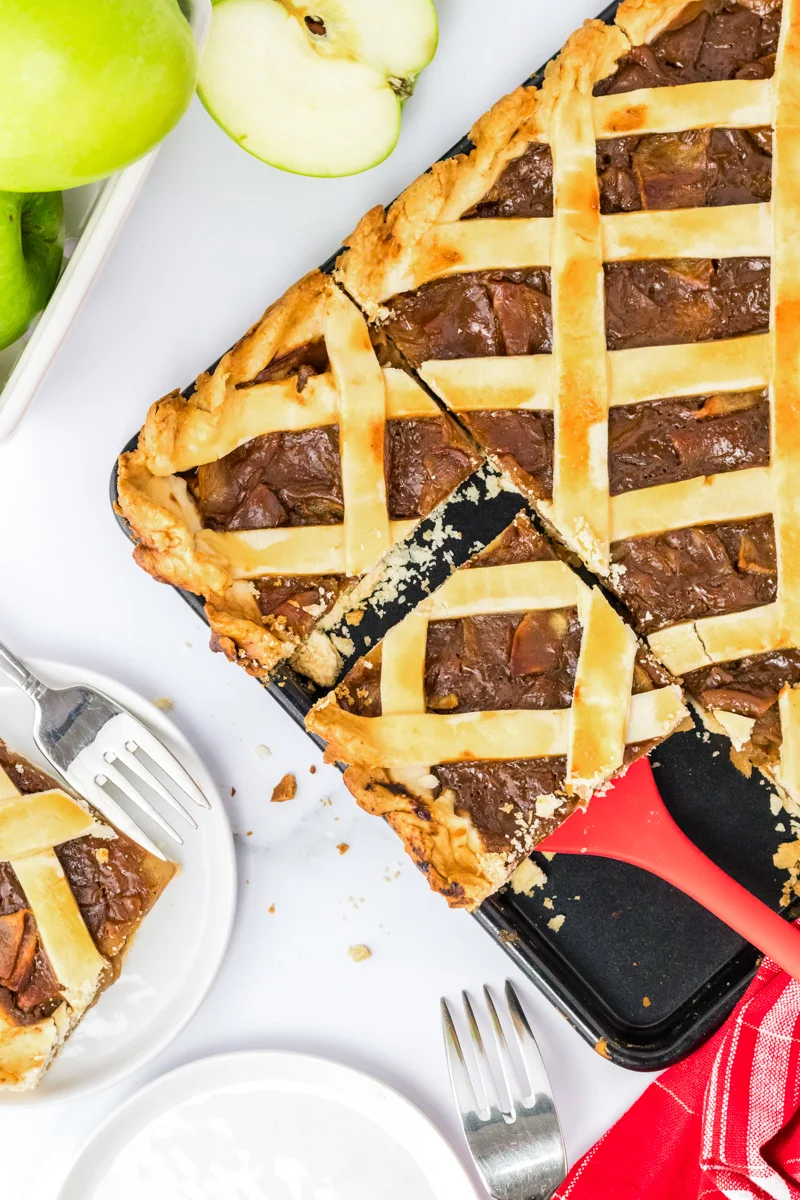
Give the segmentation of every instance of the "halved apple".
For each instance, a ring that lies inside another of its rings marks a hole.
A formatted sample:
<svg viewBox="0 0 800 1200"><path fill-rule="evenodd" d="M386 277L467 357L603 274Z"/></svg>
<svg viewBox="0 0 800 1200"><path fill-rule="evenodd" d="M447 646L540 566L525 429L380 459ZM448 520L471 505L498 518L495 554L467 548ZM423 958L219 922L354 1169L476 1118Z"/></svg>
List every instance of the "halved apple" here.
<svg viewBox="0 0 800 1200"><path fill-rule="evenodd" d="M438 32L433 0L320 0L316 5L286 0L220 0L214 5L211 30L201 58L198 94L211 115L236 142L256 157L285 170L312 176L339 176L355 174L381 162L391 153L399 137L402 105L411 93L417 76L435 54Z"/></svg>

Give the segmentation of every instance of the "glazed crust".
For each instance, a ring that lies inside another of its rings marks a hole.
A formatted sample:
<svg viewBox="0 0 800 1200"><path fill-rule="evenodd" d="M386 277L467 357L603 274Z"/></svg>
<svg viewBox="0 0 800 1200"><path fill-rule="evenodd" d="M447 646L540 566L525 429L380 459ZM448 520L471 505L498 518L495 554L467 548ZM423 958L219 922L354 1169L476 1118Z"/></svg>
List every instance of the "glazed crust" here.
<svg viewBox="0 0 800 1200"><path fill-rule="evenodd" d="M338 261L334 275L370 317L380 316L382 300L414 286L421 270L435 274L442 252L426 243L433 227L455 222L487 193L508 163L523 153L530 142L540 140L544 129L540 115L538 94L534 88L520 87L496 103L469 131L474 150L436 163L430 171L413 182L387 210L378 205L367 213L346 241L347 248Z"/></svg>
<svg viewBox="0 0 800 1200"><path fill-rule="evenodd" d="M102 823L83 801L63 791L56 783L17 754L4 759L9 769L12 763L43 791L21 793L8 772L0 766L0 859L10 862L15 878L24 893L37 938L57 984L60 1000L50 1015L23 1022L5 990L0 988L0 1088L24 1091L36 1086L59 1048L89 1008L117 977L136 928L118 928L113 936L95 943L71 890L69 881L53 848L87 836L110 841L119 835ZM136 920L137 927L175 873L175 866L145 853L137 866L137 875L148 891L148 901Z"/></svg>
<svg viewBox="0 0 800 1200"><path fill-rule="evenodd" d="M155 579L203 597L215 647L255 677L266 678L297 649L298 641L282 635L282 630L264 626L252 585L246 581L233 581L226 560L201 551L195 544L192 504L182 479L157 479L150 471L144 449L121 455L117 472L118 509L137 541L133 559Z"/></svg>
<svg viewBox="0 0 800 1200"><path fill-rule="evenodd" d="M350 766L344 773L344 781L362 809L374 815L384 817L401 840L407 853L426 877L431 889L444 897L451 907L472 910L507 881L509 875L532 848L533 837L515 854L501 854L488 850L479 831L467 815L455 812L452 793L444 791L435 799L414 796L393 786L387 772Z"/></svg>

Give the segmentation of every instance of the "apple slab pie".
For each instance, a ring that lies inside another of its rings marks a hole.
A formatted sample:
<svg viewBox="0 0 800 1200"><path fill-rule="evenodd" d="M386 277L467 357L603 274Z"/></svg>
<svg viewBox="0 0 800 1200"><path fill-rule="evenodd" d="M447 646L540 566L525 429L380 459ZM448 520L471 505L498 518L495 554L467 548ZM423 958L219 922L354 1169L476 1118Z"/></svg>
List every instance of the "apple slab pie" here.
<svg viewBox="0 0 800 1200"><path fill-rule="evenodd" d="M731 737L734 761L747 772L757 765L778 785L789 811L800 811L800 64L800 0L624 0L612 25L587 21L549 66L541 89L523 88L503 100L471 130L472 152L441 162L387 209L366 215L338 263L337 278L385 336L532 501L548 528L621 599L652 651L687 687L709 727Z"/></svg>
<svg viewBox="0 0 800 1200"><path fill-rule="evenodd" d="M546 835L580 803L687 721L681 689L638 640L597 587L588 587L522 514L514 523L388 632L309 713L306 726L328 742L327 758L347 764L344 780L363 809L387 818L430 883L454 907L474 908L501 885Z"/></svg>
<svg viewBox="0 0 800 1200"><path fill-rule="evenodd" d="M90 808L0 741L0 1089L27 1090L37 1085L63 1042L101 992L114 982L133 935L175 872L175 865L161 861L106 825Z"/></svg>
<svg viewBox="0 0 800 1200"><path fill-rule="evenodd" d="M118 505L139 543L134 557L151 575L202 596L216 646L255 675L266 678L285 658L321 685L334 683L342 665L334 643L319 629L319 621L353 605L355 593L366 594L372 569L482 463L483 457L458 424L437 405L377 334L373 338L359 309L329 277L314 271L289 290L210 372L201 376L187 399L175 392L151 407L136 450L121 457L118 472Z"/></svg>

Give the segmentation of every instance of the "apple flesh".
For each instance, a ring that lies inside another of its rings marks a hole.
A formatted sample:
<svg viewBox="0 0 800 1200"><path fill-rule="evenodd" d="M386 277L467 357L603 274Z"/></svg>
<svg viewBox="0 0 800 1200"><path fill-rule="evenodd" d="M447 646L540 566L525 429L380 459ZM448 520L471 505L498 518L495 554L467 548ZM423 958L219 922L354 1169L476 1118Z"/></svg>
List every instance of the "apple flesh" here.
<svg viewBox="0 0 800 1200"><path fill-rule="evenodd" d="M54 289L58 279L63 257L64 233L63 203L61 193L27 194L1 192L0 197L0 350L16 341L28 328L36 315L44 308Z"/></svg>
<svg viewBox="0 0 800 1200"><path fill-rule="evenodd" d="M384 160L396 145L400 130L402 105L412 91L415 78L431 60L437 47L437 20L432 0L319 0L318 4L297 3L292 0L218 0L213 9L211 30L201 57L198 92L209 113L235 141L257 158L288 171L313 176L344 176L362 171Z"/></svg>
<svg viewBox="0 0 800 1200"><path fill-rule="evenodd" d="M196 80L197 54L192 32L176 0L1 0L0 63L0 190L32 192L67 189L101 178L142 156L174 126L191 100Z"/></svg>

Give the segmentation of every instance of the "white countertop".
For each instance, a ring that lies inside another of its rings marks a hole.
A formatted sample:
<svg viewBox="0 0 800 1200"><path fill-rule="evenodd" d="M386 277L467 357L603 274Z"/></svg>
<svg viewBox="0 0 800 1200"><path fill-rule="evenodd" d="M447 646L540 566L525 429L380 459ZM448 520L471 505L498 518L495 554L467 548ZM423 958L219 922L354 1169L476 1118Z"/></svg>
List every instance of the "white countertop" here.
<svg viewBox="0 0 800 1200"><path fill-rule="evenodd" d="M456 140L485 108L556 50L570 30L599 7L599 0L439 0L441 46L407 108L400 145L385 165L350 180L322 181L282 174L247 156L216 127L197 102L166 143L105 269L14 442L0 450L0 545L4 566L0 603L0 632L20 653L82 664L119 678L148 697L167 696L174 700L173 717L202 754L230 804L241 879L238 917L230 950L209 996L187 1029L159 1058L118 1086L71 1104L2 1111L0 1139L4 1194L23 1200L50 1200L80 1145L103 1117L148 1080L194 1058L228 1050L272 1047L318 1053L363 1068L397 1087L425 1110L462 1151L441 1045L438 998L512 977L524 996L549 1070L573 1162L640 1093L649 1077L623 1071L597 1056L520 974L475 921L432 896L387 826L359 811L337 774L256 682L207 649L205 628L168 588L159 588L134 566L108 506L108 477L117 452L139 425L150 402L208 366L293 280L331 254L368 206L389 200ZM290 804L270 805L271 788L290 769L298 775L298 797ZM373 950L369 962L352 963L346 947L363 941ZM258 743L271 747L271 758L255 754Z"/></svg>

